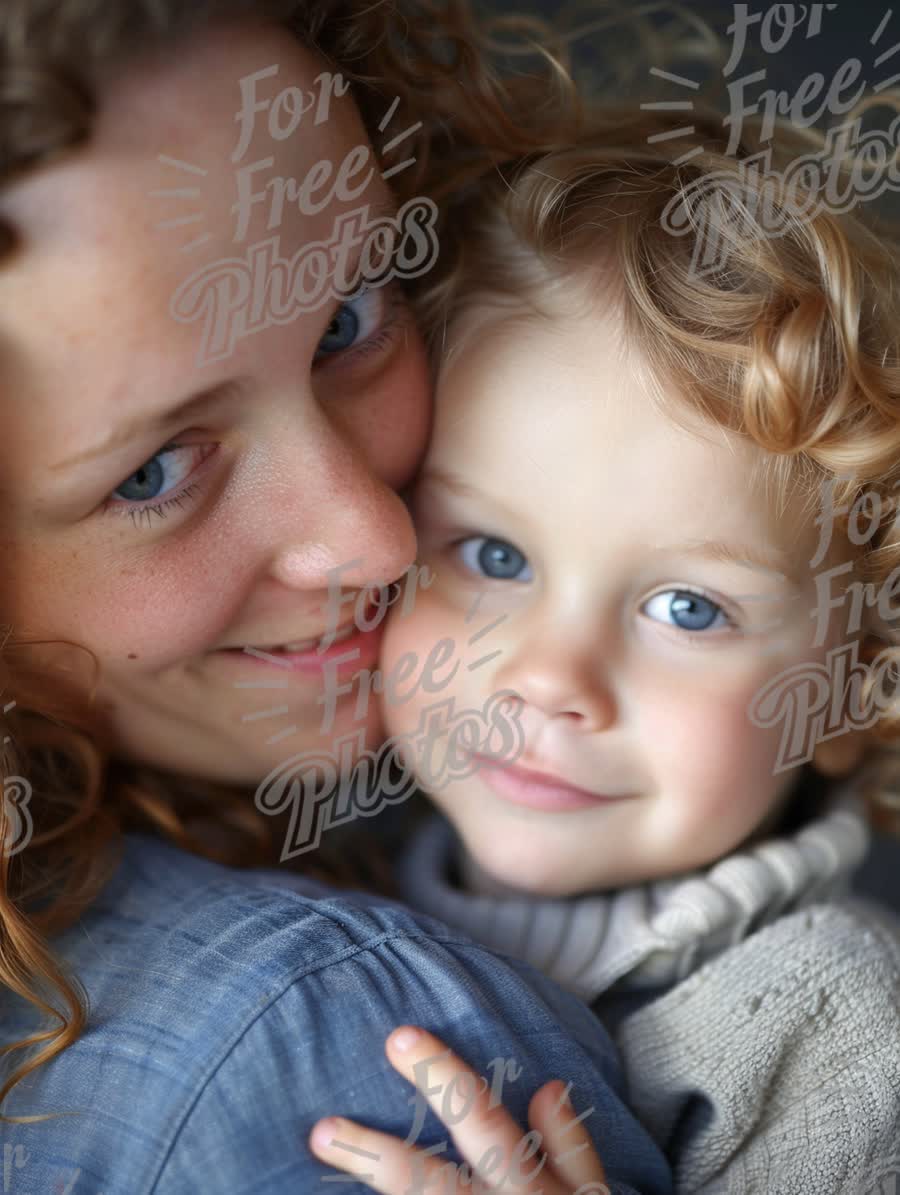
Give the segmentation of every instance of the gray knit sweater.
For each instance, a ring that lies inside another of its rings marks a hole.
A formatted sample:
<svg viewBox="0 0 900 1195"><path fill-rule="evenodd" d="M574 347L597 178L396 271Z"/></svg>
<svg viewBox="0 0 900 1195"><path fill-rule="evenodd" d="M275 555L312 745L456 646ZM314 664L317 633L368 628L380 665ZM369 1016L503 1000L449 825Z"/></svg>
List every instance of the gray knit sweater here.
<svg viewBox="0 0 900 1195"><path fill-rule="evenodd" d="M855 793L846 785L836 791L822 814L794 833L740 850L703 872L617 891L560 899L515 894L499 897L472 894L461 885L467 871L459 840L448 822L437 815L420 829L398 866L402 896L413 905L501 951L526 959L587 1000L613 1033L622 1054L630 1104L670 1159L679 1195L900 1195L900 926L888 913L847 896L847 879L867 850L868 834Z"/></svg>

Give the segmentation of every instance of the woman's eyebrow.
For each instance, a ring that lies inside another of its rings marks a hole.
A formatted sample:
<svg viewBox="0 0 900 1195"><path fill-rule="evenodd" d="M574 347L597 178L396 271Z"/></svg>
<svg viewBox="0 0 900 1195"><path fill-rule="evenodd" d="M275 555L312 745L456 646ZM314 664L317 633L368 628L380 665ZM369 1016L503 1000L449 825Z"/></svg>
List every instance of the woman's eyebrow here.
<svg viewBox="0 0 900 1195"><path fill-rule="evenodd" d="M48 472L54 473L80 465L110 453L154 429L179 418L186 418L207 405L227 397L233 397L243 394L245 379L239 378L223 382L194 393L175 405L150 416L142 415L123 422L100 444L87 449L49 467ZM370 217L395 219L397 215L397 204L392 198L386 197L367 204ZM353 267L348 273L355 274L364 252L361 245L352 258ZM339 301L340 296L335 296L335 300Z"/></svg>
<svg viewBox="0 0 900 1195"><path fill-rule="evenodd" d="M206 407L227 397L235 397L244 393L245 381L241 378L227 380L195 392L175 405L148 415L144 414L125 420L102 442L49 467L48 472L58 472L108 454L153 430L172 422L178 418L186 418Z"/></svg>

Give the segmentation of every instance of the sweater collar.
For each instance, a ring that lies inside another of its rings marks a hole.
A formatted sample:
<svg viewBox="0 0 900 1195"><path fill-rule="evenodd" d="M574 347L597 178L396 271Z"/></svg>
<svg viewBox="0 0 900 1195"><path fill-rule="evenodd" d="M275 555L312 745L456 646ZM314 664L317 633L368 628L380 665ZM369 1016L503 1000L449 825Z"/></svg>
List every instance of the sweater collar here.
<svg viewBox="0 0 900 1195"><path fill-rule="evenodd" d="M871 840L860 797L849 782L834 788L820 813L794 832L731 853L707 869L623 889L562 898L527 895L479 896L453 885L452 875L461 873L462 844L451 824L441 815L434 815L417 831L397 870L402 896L409 904L459 929L497 951L525 960L589 1003L615 985L617 990L666 986L679 981L708 960L783 915L844 893L851 873L864 858Z"/></svg>

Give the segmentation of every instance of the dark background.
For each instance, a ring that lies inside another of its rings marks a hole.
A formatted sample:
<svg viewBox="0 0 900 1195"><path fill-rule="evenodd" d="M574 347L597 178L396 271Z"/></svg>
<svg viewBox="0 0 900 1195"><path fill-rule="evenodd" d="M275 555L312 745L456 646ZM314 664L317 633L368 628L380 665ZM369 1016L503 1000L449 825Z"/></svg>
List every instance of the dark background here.
<svg viewBox="0 0 900 1195"><path fill-rule="evenodd" d="M830 12L824 5L773 5L756 1L748 5L751 13L765 13L769 8L786 9L821 8L821 33L807 38L808 23L801 20L786 45L777 53L765 53L760 46L760 24L752 25L747 36L747 51L731 78L763 68L767 70L765 85L794 94L805 77L814 71L823 73L826 87L843 63L857 57L862 65L859 80L870 88L900 73L900 51L876 67L875 60L900 41L900 6L892 6L881 0L840 0ZM675 10L671 5L630 3L618 0L583 0L575 4L548 0L475 0L483 12L506 17L524 12L538 14L572 29L603 15L610 18L610 28L586 39L590 48L583 52L582 63L589 63L600 77L613 75L619 94L630 95L638 102L647 98L648 87L653 86L645 67L635 62L635 76L621 92L620 76L629 69L628 57L637 58L635 41L621 33L634 18L650 7L663 10L645 17L653 27L661 29L671 23ZM683 12L704 19L720 38L728 56L733 38L727 33L736 5L720 0L692 0L678 6ZM666 84L668 98L688 98L690 94ZM888 12L892 12L875 46L870 41ZM834 124L834 117L825 117L825 124ZM900 96L900 78L895 85Z"/></svg>
<svg viewBox="0 0 900 1195"><path fill-rule="evenodd" d="M879 55L900 39L900 9L881 0L841 0L831 12L823 7L820 34L809 39L805 37L806 26L801 21L789 42L780 53L768 56L766 65L771 67L770 78L776 84L795 89L804 76L813 70L822 71L828 80L846 58L857 56L863 65L862 79L867 79L870 86L900 70L900 55L896 55L877 68L867 69ZM599 6L586 4L578 9L549 0L513 0L509 4L499 0L489 3L483 0L483 11L504 15L531 10L553 19L576 11L589 20ZM716 0L692 0L680 6L686 11L704 18L728 44L727 26L734 20L734 4ZM612 15L633 13L646 6L636 2L628 4L619 2L603 6ZM875 49L869 41L890 8L894 10ZM749 5L750 14L763 13L773 6L756 0ZM751 27L758 43L759 23ZM794 5L795 10L802 10L803 5Z"/></svg>

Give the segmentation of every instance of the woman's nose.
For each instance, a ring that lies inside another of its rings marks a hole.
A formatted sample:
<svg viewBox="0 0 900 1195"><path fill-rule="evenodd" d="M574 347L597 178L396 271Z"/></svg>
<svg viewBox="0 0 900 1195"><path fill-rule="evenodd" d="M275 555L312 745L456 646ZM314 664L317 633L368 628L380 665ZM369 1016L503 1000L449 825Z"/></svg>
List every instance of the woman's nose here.
<svg viewBox="0 0 900 1195"><path fill-rule="evenodd" d="M616 703L607 672L603 665L600 646L585 642L542 636L538 634L526 636L512 652L505 652L495 673L495 684L498 689L511 689L518 693L528 707L549 719L567 719L585 733L608 728L617 718Z"/></svg>
<svg viewBox="0 0 900 1195"><path fill-rule="evenodd" d="M278 503L274 541L269 571L271 576L285 586L297 588L324 588L336 582L345 588L360 588L389 582L401 576L416 559L416 537L409 511L397 492L375 475L360 452L346 441L332 433L317 453L304 453L306 468L297 471L289 486L283 486L274 500Z"/></svg>

